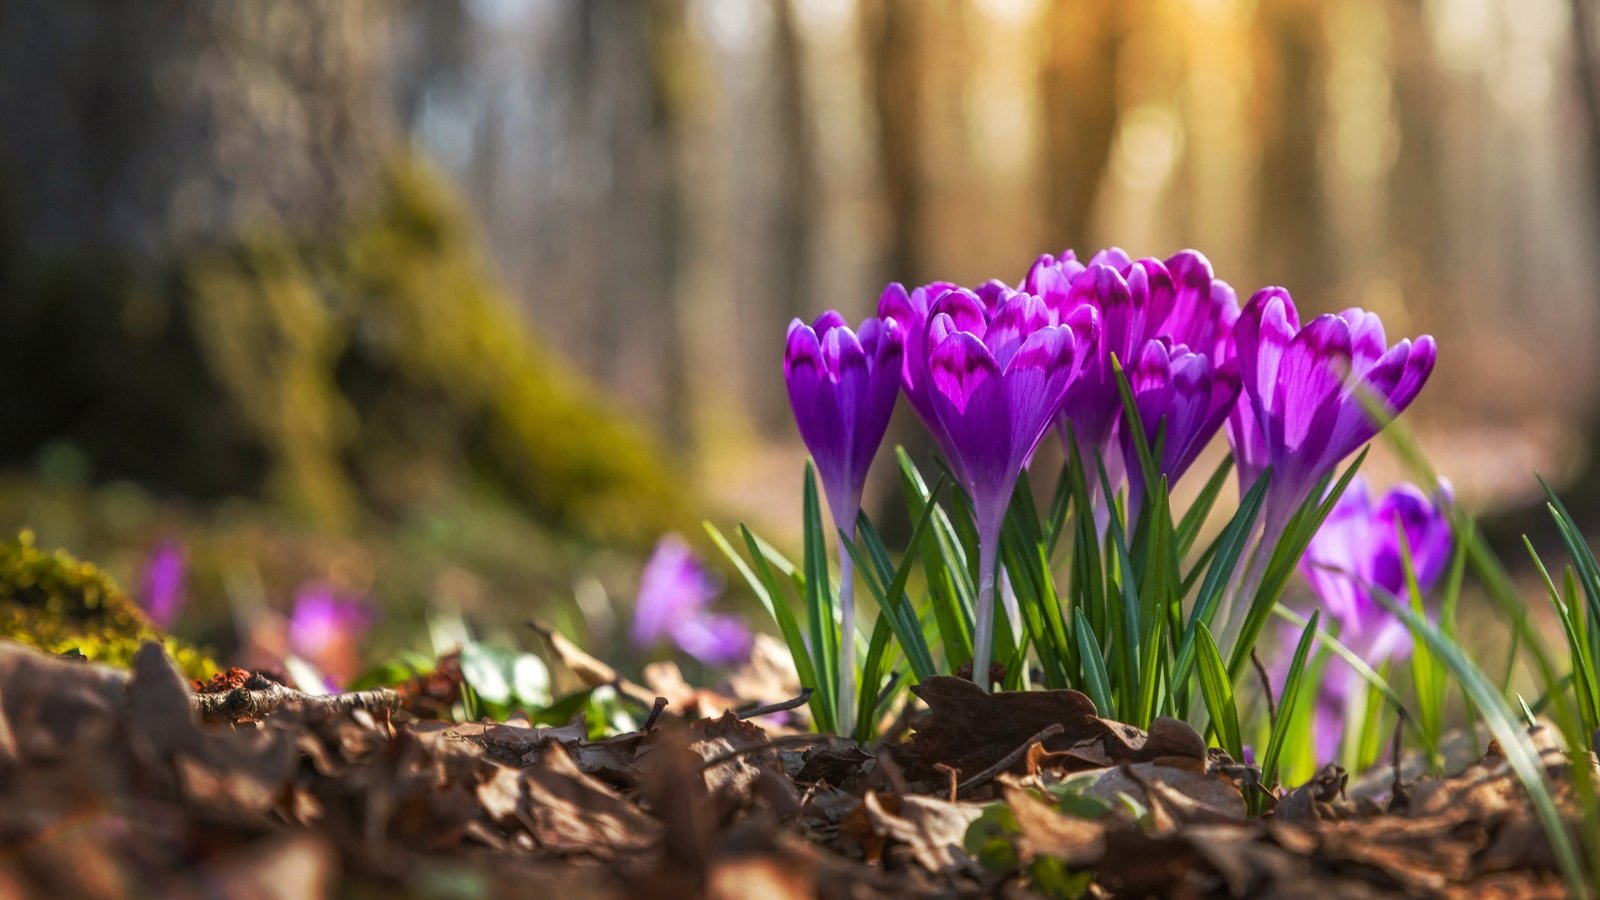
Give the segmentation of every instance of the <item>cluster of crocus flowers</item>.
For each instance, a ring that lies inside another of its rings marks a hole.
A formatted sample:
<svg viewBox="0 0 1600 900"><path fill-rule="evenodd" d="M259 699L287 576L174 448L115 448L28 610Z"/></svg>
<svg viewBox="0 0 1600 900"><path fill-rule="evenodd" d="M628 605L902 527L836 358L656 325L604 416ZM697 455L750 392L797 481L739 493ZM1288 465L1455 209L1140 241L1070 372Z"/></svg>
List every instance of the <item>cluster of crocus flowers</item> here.
<svg viewBox="0 0 1600 900"><path fill-rule="evenodd" d="M1432 498L1412 484L1398 484L1375 503L1364 478L1353 479L1307 548L1301 563L1302 573L1337 631L1338 639L1362 659L1374 665L1405 658L1412 649L1409 628L1378 599L1379 595L1404 604L1407 600L1406 555L1422 594L1429 594L1444 574L1454 548L1448 511L1451 500L1447 484ZM1347 709L1363 686L1358 674L1340 658L1330 657L1318 688L1314 733L1318 762L1331 761L1338 753Z"/></svg>
<svg viewBox="0 0 1600 900"><path fill-rule="evenodd" d="M752 645L752 634L738 618L709 612L710 604L721 594L722 584L695 556L688 544L679 536L670 534L661 538L642 571L635 608L631 637L634 646L641 651L651 650L663 640L669 640L682 651L708 665L722 666L741 662L748 658Z"/></svg>
<svg viewBox="0 0 1600 900"><path fill-rule="evenodd" d="M1271 466L1261 545L1274 544L1294 511L1325 475L1412 401L1432 370L1436 349L1430 336L1388 345L1377 317L1360 309L1318 318L1302 329L1289 293L1278 287L1256 292L1244 309L1202 254L1186 250L1164 260L1136 259L1114 247L1082 261L1071 251L1040 257L1015 288L996 280L970 290L940 281L912 289L891 283L857 336L838 313L828 312L810 327L797 320L789 329L784 371L799 430L818 467L836 523L846 538L853 534L868 466L884 433L897 389L902 389L971 501L980 548L973 672L984 683L991 651L999 535L1013 490L1042 438L1054 424L1091 472L1104 465L1114 491L1126 472L1130 521L1150 491L1120 391L1118 367L1128 381L1139 426L1156 454L1151 475L1172 485L1227 423L1244 492ZM853 619L850 556L840 551L845 639L840 680L853 678ZM1113 498L1098 497L1096 516L1106 516Z"/></svg>

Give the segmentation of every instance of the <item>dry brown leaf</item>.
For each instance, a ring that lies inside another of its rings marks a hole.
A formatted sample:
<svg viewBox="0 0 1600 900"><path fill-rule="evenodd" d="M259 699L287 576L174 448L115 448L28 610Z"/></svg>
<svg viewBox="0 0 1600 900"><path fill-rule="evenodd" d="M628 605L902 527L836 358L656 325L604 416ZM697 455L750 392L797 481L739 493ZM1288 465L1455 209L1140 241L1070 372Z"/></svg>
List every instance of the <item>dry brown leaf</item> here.
<svg viewBox="0 0 1600 900"><path fill-rule="evenodd" d="M1058 859L1069 867L1080 868L1100 862L1105 853L1105 826L1100 823L1066 815L1028 790L1006 785L1002 788L1004 798L1017 820L1020 830L1017 846L1024 862L1042 856Z"/></svg>

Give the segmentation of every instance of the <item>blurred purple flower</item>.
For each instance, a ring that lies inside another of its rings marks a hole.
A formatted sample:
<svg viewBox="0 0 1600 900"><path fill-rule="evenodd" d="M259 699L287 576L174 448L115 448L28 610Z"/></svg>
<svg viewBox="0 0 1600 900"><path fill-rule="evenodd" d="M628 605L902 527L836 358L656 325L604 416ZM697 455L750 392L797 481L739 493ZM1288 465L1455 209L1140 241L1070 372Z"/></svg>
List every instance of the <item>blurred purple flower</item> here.
<svg viewBox="0 0 1600 900"><path fill-rule="evenodd" d="M177 618L184 604L187 561L185 546L176 540L167 540L157 545L147 560L143 574L142 602L147 615L159 629L167 630Z"/></svg>
<svg viewBox="0 0 1600 900"><path fill-rule="evenodd" d="M661 538L643 570L634 612L632 643L640 651L648 651L667 637L684 652L709 665L728 665L747 659L754 641L747 627L734 617L710 614L707 608L721 592L721 584L695 557L689 545L677 535L669 534Z"/></svg>
<svg viewBox="0 0 1600 900"><path fill-rule="evenodd" d="M836 526L853 535L867 472L885 433L899 389L902 367L904 332L893 318L863 320L858 338L838 312L828 310L810 327L797 318L789 325L784 364L784 377L798 429L816 464Z"/></svg>
<svg viewBox="0 0 1600 900"><path fill-rule="evenodd" d="M934 408L948 441L951 469L972 500L980 550L980 573L975 640L974 677L986 687L992 640L995 571L1000 528L1019 474L1058 413L1099 332L1098 311L1090 304L1054 309L1037 296L1006 289L989 305L972 291L949 291L934 303L925 333L927 356L924 375L932 395Z"/></svg>
<svg viewBox="0 0 1600 900"><path fill-rule="evenodd" d="M1411 483L1396 485L1374 506L1365 478L1354 478L1306 549L1300 569L1329 617L1336 623L1339 640L1373 667L1409 656L1412 641L1408 627L1376 599L1377 594L1406 603L1407 589L1399 537L1402 529L1420 590L1429 594L1444 573L1454 548L1448 511L1452 500L1448 483L1442 483L1440 494L1432 499ZM1364 686L1358 674L1338 657L1331 657L1319 690L1315 734L1319 762L1331 761L1338 753L1346 707Z"/></svg>
<svg viewBox="0 0 1600 900"><path fill-rule="evenodd" d="M332 654L340 653L357 643L372 625L373 613L365 599L338 596L329 585L318 582L302 584L296 592L289 624L289 644L292 652L319 665Z"/></svg>
<svg viewBox="0 0 1600 900"><path fill-rule="evenodd" d="M1385 405L1391 415L1399 415L1417 396L1433 369L1438 350L1432 336L1401 340L1390 348L1378 316L1360 309L1319 316L1303 328L1288 290L1271 286L1256 293L1242 311L1234 331L1244 392L1230 421L1229 433L1239 470L1241 490L1248 490L1268 464L1274 468L1264 515L1267 537L1273 540L1321 477L1377 434L1381 426L1367 405L1375 400Z"/></svg>
<svg viewBox="0 0 1600 900"><path fill-rule="evenodd" d="M1148 340L1128 376L1140 421L1153 453L1164 422L1165 428L1161 455L1155 464L1169 485L1175 484L1219 430L1238 401L1240 385L1236 360L1229 360L1217 367L1209 356L1164 338ZM1146 488L1131 428L1121 430L1122 455L1129 477L1129 509L1130 527L1141 506Z"/></svg>

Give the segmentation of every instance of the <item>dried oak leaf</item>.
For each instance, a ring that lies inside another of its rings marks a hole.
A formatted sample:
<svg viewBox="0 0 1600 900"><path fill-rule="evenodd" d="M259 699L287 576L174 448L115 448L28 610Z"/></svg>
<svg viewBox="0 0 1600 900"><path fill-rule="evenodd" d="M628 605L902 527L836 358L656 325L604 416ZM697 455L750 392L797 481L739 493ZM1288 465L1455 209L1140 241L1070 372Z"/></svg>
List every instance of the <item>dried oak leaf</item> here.
<svg viewBox="0 0 1600 900"><path fill-rule="evenodd" d="M72 755L75 751L103 744L115 726L116 713L123 705L126 673L102 665L69 661L11 641L0 640L0 774L13 767L31 765Z"/></svg>
<svg viewBox="0 0 1600 900"><path fill-rule="evenodd" d="M909 778L938 778L932 766L943 762L968 777L1004 759L1049 726L1061 725L1061 732L1042 741L1050 761L1069 771L1139 762L1159 762L1164 766L1204 771L1207 758L1205 740L1184 722L1164 717L1155 720L1150 732L1097 716L1093 702L1081 692L1069 690L1027 691L987 693L972 682L943 675L925 680L911 689L929 708L910 738L896 753ZM1024 757L1010 769L1021 772L1030 764ZM1032 765L1040 765L1040 758L1035 754Z"/></svg>
<svg viewBox="0 0 1600 900"><path fill-rule="evenodd" d="M504 826L524 827L541 849L552 854L585 854L606 858L621 852L639 851L655 845L661 838L661 824L599 781L579 771L560 745L550 745L537 765L520 769L496 765L478 786L476 796L490 819Z"/></svg>
<svg viewBox="0 0 1600 900"><path fill-rule="evenodd" d="M1004 783L1002 789L1004 799L1014 815L1020 828L1017 849L1024 862L1043 856L1058 859L1070 868L1080 868L1098 863L1104 856L1106 827L1101 823L1066 815L1030 791Z"/></svg>
<svg viewBox="0 0 1600 900"><path fill-rule="evenodd" d="M967 829L983 812L982 804L954 802L921 795L879 794L868 790L859 805L840 825L840 834L861 844L869 860L879 859L890 840L906 845L918 864L931 872L952 873L965 869L971 863L962 848Z"/></svg>
<svg viewBox="0 0 1600 900"><path fill-rule="evenodd" d="M982 771L1007 756L1050 725L1061 724L1063 731L1045 742L1047 750L1061 750L1099 741L1105 732L1092 701L1081 692L1064 690L988 693L972 682L948 676L938 676L924 680L910 689L929 707L909 739L897 749L897 759L911 779L939 778L932 766L943 762L966 776Z"/></svg>

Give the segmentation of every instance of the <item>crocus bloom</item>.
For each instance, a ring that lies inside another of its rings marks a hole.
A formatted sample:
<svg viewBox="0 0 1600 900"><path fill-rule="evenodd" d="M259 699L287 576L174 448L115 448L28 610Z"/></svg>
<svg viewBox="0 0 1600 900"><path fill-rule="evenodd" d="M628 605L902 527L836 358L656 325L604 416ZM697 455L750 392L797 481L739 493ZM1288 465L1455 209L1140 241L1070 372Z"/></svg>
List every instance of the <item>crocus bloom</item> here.
<svg viewBox="0 0 1600 900"><path fill-rule="evenodd" d="M1113 355L1126 370L1140 349L1168 319L1176 298L1173 281L1164 264L1156 259L1131 260L1122 250L1114 248L1097 253L1084 268L1069 251L1051 263L1043 256L1030 271L1023 287L1041 296L1048 306L1064 312L1087 304L1097 311L1100 324L1099 337L1089 358L1082 361L1082 373L1069 390L1060 412L1064 439L1069 422L1085 464L1093 468L1095 452L1104 453L1122 410L1121 397L1112 364Z"/></svg>
<svg viewBox="0 0 1600 900"><path fill-rule="evenodd" d="M901 378L901 385L912 408L947 460L951 457L949 442L935 409L932 391L926 376L927 366L926 332L933 304L946 293L960 288L953 283L938 281L908 291L901 283L890 283L881 294L878 307L878 316L882 319L892 319L899 324L905 336ZM991 280L972 292L988 310L1009 290L1002 282Z"/></svg>
<svg viewBox="0 0 1600 900"><path fill-rule="evenodd" d="M156 626L164 630L170 628L183 607L185 596L186 555L183 545L175 541L164 541L155 548L146 563L143 575L143 591L142 598L144 610Z"/></svg>
<svg viewBox="0 0 1600 900"><path fill-rule="evenodd" d="M784 362L784 375L797 426L820 474L834 523L842 531L841 542L853 534L867 472L886 431L903 375L904 331L893 317L864 319L858 337L837 312L828 311L811 327L796 319L790 324ZM841 577L839 602L843 626L838 707L842 723L852 721L854 690L854 580L850 554L840 546Z"/></svg>
<svg viewBox="0 0 1600 900"><path fill-rule="evenodd" d="M1247 490L1268 464L1274 469L1264 515L1268 537L1273 539L1322 476L1329 473L1347 456L1375 436L1383 424L1368 406L1379 402L1392 417L1403 411L1417 396L1433 369L1438 348L1430 335L1401 340L1390 348L1378 316L1360 309L1319 316L1303 328L1288 290L1271 286L1255 293L1242 312L1233 332L1244 390L1229 430L1243 489Z"/></svg>
<svg viewBox="0 0 1600 900"><path fill-rule="evenodd" d="M709 665L723 665L739 662L748 657L752 644L752 637L748 629L734 617L711 614L707 609L721 591L721 584L695 557L689 545L676 535L669 534L661 538L643 570L634 611L632 639L636 648L647 651L665 638L670 638L681 650Z"/></svg>
<svg viewBox="0 0 1600 900"><path fill-rule="evenodd" d="M1216 366L1206 352L1191 352L1190 348L1163 338L1148 340L1128 376L1142 428L1153 453L1164 426L1161 457L1155 461L1159 473L1171 486L1191 465L1227 419L1241 391L1236 362L1232 359ZM1146 490L1132 430L1124 427L1120 438L1130 486L1129 509L1130 522L1137 514Z"/></svg>
<svg viewBox="0 0 1600 900"><path fill-rule="evenodd" d="M972 499L980 550L980 573L975 640L974 679L986 687L992 645L994 586L999 535L1004 516L1021 469L1047 431L1090 352L1099 330L1097 310L1086 303L1070 309L1051 308L1038 296L1006 290L990 308L973 292L959 290L946 293L934 303L925 333L927 352L925 375L933 396L934 408L949 443L951 468Z"/></svg>
<svg viewBox="0 0 1600 900"><path fill-rule="evenodd" d="M837 312L828 311L809 327L797 318L789 325L783 372L798 429L817 466L836 526L852 533L867 472L884 435L900 385L903 351L903 331L894 319L866 318L857 336Z"/></svg>
<svg viewBox="0 0 1600 900"><path fill-rule="evenodd" d="M1215 278L1211 264L1203 254L1193 250L1184 250L1165 260L1165 266L1173 282L1175 297L1170 314L1153 337L1168 337L1174 345L1182 345L1210 357L1214 365L1218 366L1235 356L1232 332L1240 311L1235 292L1227 283Z"/></svg>
<svg viewBox="0 0 1600 900"><path fill-rule="evenodd" d="M318 668L329 679L329 688L336 689L339 683L353 676L359 666L358 643L373 624L373 611L366 600L353 597L340 597L329 585L313 582L302 585L296 592L288 628L289 649L297 656L304 658Z"/></svg>
<svg viewBox="0 0 1600 900"><path fill-rule="evenodd" d="M1447 483L1435 499L1411 484L1397 485L1374 505L1366 481L1359 476L1353 479L1307 548L1300 567L1327 616L1336 623L1339 640L1375 668L1386 660L1406 658L1412 646L1408 627L1376 599L1377 594L1405 603L1408 592L1399 536L1403 531L1418 585L1426 595L1444 574L1454 546L1448 513L1450 494ZM1338 751L1345 709L1363 685L1358 674L1339 658L1331 658L1319 690L1315 733L1319 762L1332 760Z"/></svg>

